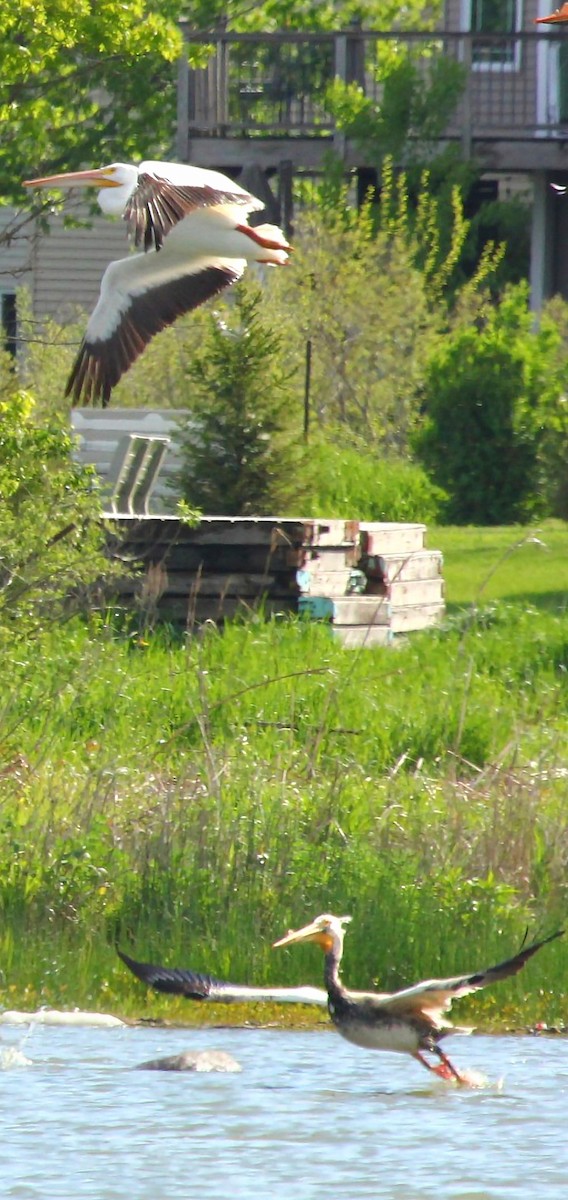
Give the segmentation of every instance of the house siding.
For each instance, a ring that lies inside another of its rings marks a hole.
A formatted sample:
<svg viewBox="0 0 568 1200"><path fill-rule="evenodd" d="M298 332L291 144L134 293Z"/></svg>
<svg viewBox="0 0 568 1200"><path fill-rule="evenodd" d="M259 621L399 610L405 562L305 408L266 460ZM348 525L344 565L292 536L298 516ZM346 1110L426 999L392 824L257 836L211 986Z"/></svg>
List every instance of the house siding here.
<svg viewBox="0 0 568 1200"><path fill-rule="evenodd" d="M0 291L5 292L14 290L30 279L31 255L31 231L34 227L29 224L18 229L18 217L14 209L10 207L1 207L0 212L0 242L1 248Z"/></svg>
<svg viewBox="0 0 568 1200"><path fill-rule="evenodd" d="M446 0L444 8L444 16L442 28L450 32L469 31L470 25L471 0ZM522 18L521 29L529 32L534 29L534 19L540 14L538 0L518 0L521 4L521 14ZM553 11L555 5L551 4L543 12Z"/></svg>
<svg viewBox="0 0 568 1200"><path fill-rule="evenodd" d="M66 228L62 214L50 217L48 234L38 233L35 239L32 257L33 275L33 309L37 318L50 317L63 321L73 315L77 308L91 310L97 301L103 272L111 261L125 256L128 252L127 227L120 221L111 221L98 215L89 216L89 227ZM87 217L85 209L82 216Z"/></svg>

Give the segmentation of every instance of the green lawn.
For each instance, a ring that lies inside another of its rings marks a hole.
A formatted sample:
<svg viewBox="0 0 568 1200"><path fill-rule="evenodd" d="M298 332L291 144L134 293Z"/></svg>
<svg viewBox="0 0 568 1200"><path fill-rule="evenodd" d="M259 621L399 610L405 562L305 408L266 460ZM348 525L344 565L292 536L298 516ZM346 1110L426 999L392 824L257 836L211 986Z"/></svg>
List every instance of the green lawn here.
<svg viewBox="0 0 568 1200"><path fill-rule="evenodd" d="M549 520L530 527L513 526L493 527L430 527L426 542L431 549L441 549L444 555L444 575L448 608L450 612L457 607L472 603L483 604L496 599L531 605L557 612L565 610L568 602L568 523L556 520Z"/></svg>

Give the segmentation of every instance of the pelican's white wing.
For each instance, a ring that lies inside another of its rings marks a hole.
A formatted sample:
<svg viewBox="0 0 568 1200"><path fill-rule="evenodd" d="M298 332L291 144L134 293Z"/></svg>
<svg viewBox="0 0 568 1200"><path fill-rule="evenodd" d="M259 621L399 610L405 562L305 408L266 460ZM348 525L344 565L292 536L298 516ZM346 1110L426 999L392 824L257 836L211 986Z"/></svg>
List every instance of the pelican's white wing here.
<svg viewBox="0 0 568 1200"><path fill-rule="evenodd" d="M431 1020L436 1027L449 1027L449 1022L443 1020L443 1014L448 1012L454 1000L481 989L498 981L516 974L522 969L527 960L533 956L541 947L562 935L563 931L558 931L548 937L530 945L508 960L482 971L473 974L438 980L423 981L412 987L401 990L387 997L382 996L377 998L381 1008L394 1016L420 1014Z"/></svg>
<svg viewBox="0 0 568 1200"><path fill-rule="evenodd" d="M140 163L137 185L127 202L123 214L137 247L160 249L166 236L174 226L197 208L228 204L245 213L263 209L264 204L233 181L219 172L192 167L188 165L151 161Z"/></svg>
<svg viewBox="0 0 568 1200"><path fill-rule="evenodd" d="M165 993L182 995L188 999L214 1001L226 1003L270 1001L274 1003L299 1003L322 1006L327 1006L327 994L324 990L309 986L288 988L272 987L252 987L225 982L212 976L184 969L163 967L136 961L117 948L117 952L124 963L141 981L157 990Z"/></svg>

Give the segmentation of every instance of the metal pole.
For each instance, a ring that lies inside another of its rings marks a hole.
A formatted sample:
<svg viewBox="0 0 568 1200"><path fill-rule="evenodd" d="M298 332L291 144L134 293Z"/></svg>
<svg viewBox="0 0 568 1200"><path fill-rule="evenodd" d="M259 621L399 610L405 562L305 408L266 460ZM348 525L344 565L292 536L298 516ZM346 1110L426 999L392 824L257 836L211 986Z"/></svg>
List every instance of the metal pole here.
<svg viewBox="0 0 568 1200"><path fill-rule="evenodd" d="M309 438L310 408L311 363L312 345L311 339L307 339L306 344L305 371L304 402L304 413L303 432L304 440L307 444Z"/></svg>

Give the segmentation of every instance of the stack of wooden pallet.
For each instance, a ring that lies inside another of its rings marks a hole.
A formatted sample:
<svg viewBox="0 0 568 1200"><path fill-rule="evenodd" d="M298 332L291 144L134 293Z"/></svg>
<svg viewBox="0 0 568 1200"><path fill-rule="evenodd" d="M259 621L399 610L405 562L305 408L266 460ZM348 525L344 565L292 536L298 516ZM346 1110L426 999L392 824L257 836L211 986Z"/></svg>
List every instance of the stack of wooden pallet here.
<svg viewBox="0 0 568 1200"><path fill-rule="evenodd" d="M333 596L343 596L348 589L349 578L359 556L359 528L357 522L336 521L280 520L273 518L206 517L193 527L174 517L126 518L122 516L112 523L115 533L111 553L125 561L139 564L142 573L137 578L124 580L120 588L123 598L137 603L165 620L193 624L211 620L218 623L239 613L258 611L266 615L297 611L302 588L323 589Z"/></svg>
<svg viewBox="0 0 568 1200"><path fill-rule="evenodd" d="M351 579L351 594L343 597L319 596L303 596L299 604L300 610L320 619L327 617L332 622L334 631L345 646L354 647L389 643L395 634L425 628L438 622L444 614L442 556L439 551L429 551L424 548L426 527L421 524L375 523L361 522L359 528L358 580Z"/></svg>
<svg viewBox="0 0 568 1200"><path fill-rule="evenodd" d="M121 583L122 601L139 608L148 617L192 626L211 621L221 625L224 620L250 611L265 615L299 612L309 619L326 621L346 646L388 643L395 633L422 628L439 620L444 610L440 552L424 550L424 525L372 524L339 520L280 520L276 518L204 518L193 528L172 516L139 517L113 516L112 554L139 567L138 575Z"/></svg>

